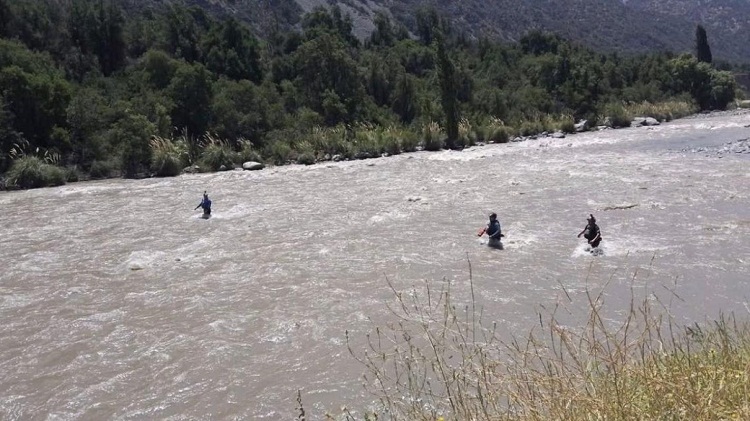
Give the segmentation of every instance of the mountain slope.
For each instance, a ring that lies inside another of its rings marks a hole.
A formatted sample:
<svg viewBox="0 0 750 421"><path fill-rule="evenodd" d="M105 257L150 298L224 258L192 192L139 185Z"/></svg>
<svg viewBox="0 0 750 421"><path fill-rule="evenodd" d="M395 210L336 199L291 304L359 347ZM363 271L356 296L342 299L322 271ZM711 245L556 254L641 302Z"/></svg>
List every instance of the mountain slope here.
<svg viewBox="0 0 750 421"><path fill-rule="evenodd" d="M274 24L286 28L298 25L301 15L317 6L336 4L353 18L355 35L364 39L374 28L372 20L376 11L382 10L414 32L416 28L415 12L424 7L433 7L442 15L449 18L455 28L473 37L485 36L509 41L516 40L532 29L548 30L600 50L632 53L669 50L676 53L692 51L696 24L701 23L706 27L714 59L750 63L750 1L745 0L485 0L439 1L401 0L123 0L133 6L140 7L144 3L177 3L187 5L198 5L221 15L232 15L250 23L262 37Z"/></svg>

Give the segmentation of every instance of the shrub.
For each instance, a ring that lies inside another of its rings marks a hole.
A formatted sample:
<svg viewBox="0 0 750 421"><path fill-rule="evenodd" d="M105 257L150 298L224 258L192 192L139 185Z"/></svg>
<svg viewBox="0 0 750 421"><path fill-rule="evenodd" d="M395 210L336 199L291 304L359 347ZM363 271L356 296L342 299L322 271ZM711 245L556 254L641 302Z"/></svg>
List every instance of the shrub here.
<svg viewBox="0 0 750 421"><path fill-rule="evenodd" d="M419 145L419 135L410 129L406 129L402 131L401 144L402 148L404 152L412 152L416 151Z"/></svg>
<svg viewBox="0 0 750 421"><path fill-rule="evenodd" d="M404 137L404 130L399 128L395 126L390 126L383 131L383 139L384 145L383 145L385 152L391 155L399 155L402 151L402 143L401 141Z"/></svg>
<svg viewBox="0 0 750 421"><path fill-rule="evenodd" d="M238 155L227 144L214 144L212 143L205 147L201 156L199 166L203 169L214 171L220 170L222 166L228 169L234 168L235 163L238 161Z"/></svg>
<svg viewBox="0 0 750 421"><path fill-rule="evenodd" d="M472 135L472 125L466 118L461 119L458 125L458 133L457 146L472 146L476 143L475 139Z"/></svg>
<svg viewBox="0 0 750 421"><path fill-rule="evenodd" d="M77 166L73 166L71 167L67 167L64 169L65 177L66 182L78 182L81 178L81 174Z"/></svg>
<svg viewBox="0 0 750 421"><path fill-rule="evenodd" d="M333 156L334 155L343 155L348 157L353 153L353 149L350 143L347 139L347 129L342 125L338 125L334 127L314 127L310 136L310 142L316 151Z"/></svg>
<svg viewBox="0 0 750 421"><path fill-rule="evenodd" d="M504 125L504 122L499 119L495 118L491 118L488 123L485 127L485 132L486 140L490 142L499 143L508 143L510 138L510 133L509 128Z"/></svg>
<svg viewBox="0 0 750 421"><path fill-rule="evenodd" d="M423 141L424 149L430 151L434 151L441 150L445 145L443 137L444 135L442 129L439 124L433 121L423 126L422 135L423 133Z"/></svg>
<svg viewBox="0 0 750 421"><path fill-rule="evenodd" d="M570 116L561 116L561 118L557 124L556 129L564 133L576 133L574 117Z"/></svg>
<svg viewBox="0 0 750 421"><path fill-rule="evenodd" d="M312 143L308 141L303 141L295 143L294 150L297 156L295 161L299 164L308 165L313 165L316 161L316 155L314 147Z"/></svg>
<svg viewBox="0 0 750 421"><path fill-rule="evenodd" d="M378 129L371 125L366 125L362 124L356 130L354 140L354 145L355 153L354 158L361 159L380 157L384 151L384 140L382 130Z"/></svg>
<svg viewBox="0 0 750 421"><path fill-rule="evenodd" d="M283 165L293 160L294 152L292 148L287 141L278 139L268 143L264 149L262 155L276 165Z"/></svg>
<svg viewBox="0 0 750 421"><path fill-rule="evenodd" d="M41 159L35 156L24 156L14 160L6 176L8 186L24 189L64 185L66 178L66 173L62 168L46 163Z"/></svg>
<svg viewBox="0 0 750 421"><path fill-rule="evenodd" d="M113 160L104 161L97 160L93 161L89 170L89 174L90 178L95 179L101 179L108 178L119 175L119 166L117 162Z"/></svg>
<svg viewBox="0 0 750 421"><path fill-rule="evenodd" d="M626 127L630 127L633 118L622 104L616 103L610 103L605 105L604 109L605 123L608 118L609 125L614 128Z"/></svg>
<svg viewBox="0 0 750 421"><path fill-rule="evenodd" d="M533 121L527 120L522 122L519 129L519 133L523 136L530 136L537 135L545 131L543 124L537 120Z"/></svg>
<svg viewBox="0 0 750 421"><path fill-rule="evenodd" d="M670 121L674 119L684 117L693 114L698 111L698 107L691 101L686 101L674 100L658 103L651 103L646 101L638 103L629 104L625 106L626 112L631 115L635 116L652 117L660 121Z"/></svg>
<svg viewBox="0 0 750 421"><path fill-rule="evenodd" d="M203 137L202 145L203 149L199 158L199 165L202 171L219 171L223 167L227 169L232 169L239 160L239 154L235 152L230 144L226 139L222 139L207 132Z"/></svg>
<svg viewBox="0 0 750 421"><path fill-rule="evenodd" d="M241 138L238 142L240 143L240 151L238 155L239 159L242 163L250 161L257 162L262 162L263 159L260 153L254 148L253 144L249 141Z"/></svg>
<svg viewBox="0 0 750 421"><path fill-rule="evenodd" d="M178 144L169 139L155 136L150 141L150 146L152 151L151 158L151 169L156 176L162 177L179 175L184 167L187 165L187 150L182 150Z"/></svg>

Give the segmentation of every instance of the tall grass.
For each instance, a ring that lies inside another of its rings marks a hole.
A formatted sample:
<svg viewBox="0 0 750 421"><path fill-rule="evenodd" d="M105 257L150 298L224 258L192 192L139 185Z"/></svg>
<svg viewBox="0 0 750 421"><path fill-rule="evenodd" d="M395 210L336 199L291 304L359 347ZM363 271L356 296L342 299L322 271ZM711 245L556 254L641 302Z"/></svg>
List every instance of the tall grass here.
<svg viewBox="0 0 750 421"><path fill-rule="evenodd" d="M67 177L66 171L62 168L57 166L60 160L60 154L36 147L32 151L28 141L24 140L19 143L14 143L10 150L8 155L12 159L12 163L5 176L6 187L26 189L53 186L57 186L65 184Z"/></svg>
<svg viewBox="0 0 750 421"><path fill-rule="evenodd" d="M422 129L423 142L423 146L425 150L430 151L434 151L441 150L445 146L444 137L444 133L440 125L436 122L432 121L424 125Z"/></svg>
<svg viewBox="0 0 750 421"><path fill-rule="evenodd" d="M485 314L474 298L474 289L470 268L469 282L471 299L467 304L456 301L448 280L437 291L428 286L400 292L388 281L395 298L391 309L394 322L374 329L367 337L367 347L363 350L354 349L347 332L349 351L365 368L364 385L378 400L378 408L356 416L346 409L346 419L439 420L592 420L688 419L693 420L750 419L750 325L724 316L708 327L678 325L670 316L666 307L652 295L638 300L633 292L626 313L616 323L606 316L603 291L586 290L584 298L588 312L580 327L570 327L562 320L571 317L563 309L580 307L563 287L567 300L549 312L539 314L539 325L523 336L503 341L497 333L496 325L485 322Z"/></svg>
<svg viewBox="0 0 750 421"><path fill-rule="evenodd" d="M651 103L646 101L639 103L631 103L624 106L627 114L634 116L652 117L660 121L670 121L674 119L685 117L696 113L700 110L697 105L690 101L684 101L675 100L656 103Z"/></svg>
<svg viewBox="0 0 750 421"><path fill-rule="evenodd" d="M507 127L503 121L498 118L492 118L489 119L485 127L485 140L489 142L496 143L505 143L509 142L511 130Z"/></svg>
<svg viewBox="0 0 750 421"><path fill-rule="evenodd" d="M152 151L151 160L151 169L155 175L162 177L173 176L179 175L188 162L188 154L187 145L181 142L170 139L157 136L153 136L149 143Z"/></svg>
<svg viewBox="0 0 750 421"><path fill-rule="evenodd" d="M629 110L621 103L609 103L604 106L603 112L605 117L605 125L608 125L614 128L630 127L633 117Z"/></svg>
<svg viewBox="0 0 750 421"><path fill-rule="evenodd" d="M64 185L67 177L65 171L61 168L46 162L43 159L36 156L27 155L15 159L12 164L6 175L6 179L7 187L12 187L24 189Z"/></svg>
<svg viewBox="0 0 750 421"><path fill-rule="evenodd" d="M228 141L219 138L209 133L205 133L203 142L204 147L199 160L199 165L202 170L218 171L223 167L226 169L232 169L239 160L239 156L232 148Z"/></svg>

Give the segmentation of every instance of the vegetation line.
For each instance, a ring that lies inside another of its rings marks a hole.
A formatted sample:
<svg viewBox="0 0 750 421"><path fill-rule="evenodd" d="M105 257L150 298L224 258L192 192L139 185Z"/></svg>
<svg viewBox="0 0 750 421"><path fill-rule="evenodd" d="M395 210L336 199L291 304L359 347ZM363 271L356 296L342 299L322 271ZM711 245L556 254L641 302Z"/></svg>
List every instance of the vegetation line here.
<svg viewBox="0 0 750 421"><path fill-rule="evenodd" d="M734 103L737 86L732 74L712 67L705 31L696 33L698 57L663 53L634 56L597 53L550 34L531 32L514 45L483 39L471 40L432 10L420 11L416 27L408 29L378 14L373 34L363 43L353 35L351 18L336 7L315 9L303 17L300 32L275 30L258 40L246 25L234 19L219 20L197 7L164 5L125 15L114 0L73 0L69 2L0 1L0 173L6 188L32 188L84 179L115 177L173 176L185 171L215 171L234 168L250 160L261 164L312 163L324 160L360 159L423 149L461 148L482 142L506 142L516 137L556 132L568 133L600 125L628 127L634 117L649 116L664 122L702 110L722 109Z"/></svg>

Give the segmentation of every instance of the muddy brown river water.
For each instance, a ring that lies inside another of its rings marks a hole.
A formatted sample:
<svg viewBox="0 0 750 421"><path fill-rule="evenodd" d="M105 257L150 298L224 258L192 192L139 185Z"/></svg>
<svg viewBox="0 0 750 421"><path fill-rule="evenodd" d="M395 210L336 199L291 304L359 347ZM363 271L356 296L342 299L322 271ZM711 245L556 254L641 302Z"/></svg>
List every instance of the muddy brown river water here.
<svg viewBox="0 0 750 421"><path fill-rule="evenodd" d="M433 153L422 152L372 160L270 168L261 171L190 175L166 179L97 181L36 190L0 193L3 220L0 229L0 420L177 420L294 419L297 389L303 389L309 419L322 419L324 411L366 404L368 397L359 385L363 368L348 355L343 332L349 331L355 347L364 346L364 335L391 316L384 305L392 299L386 277L400 290L428 282L452 281L458 302L468 298L467 258L472 264L475 296L487 319L496 320L503 332L522 332L535 320L537 308L558 301L562 284L573 297L610 281L608 301L614 310L627 306L629 287L675 292L674 315L685 322L702 321L728 311L747 318L750 293L750 156L728 146L750 137L750 113L728 113L698 116L657 126L614 130ZM498 212L505 233L504 250L491 249L475 235L491 211ZM595 214L602 230L604 255L592 257L576 234L584 227L589 212ZM214 202L212 219L205 221L194 209L206 189Z"/></svg>

